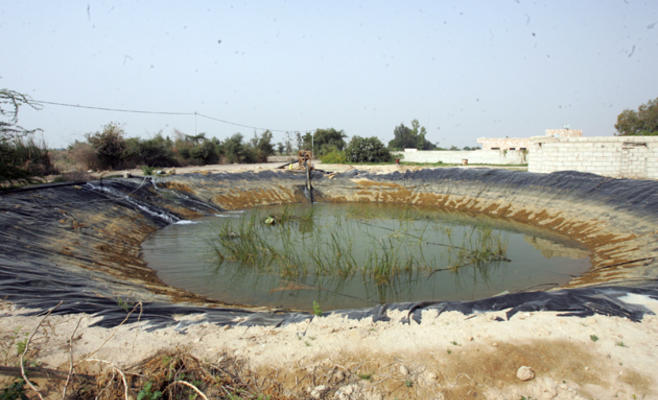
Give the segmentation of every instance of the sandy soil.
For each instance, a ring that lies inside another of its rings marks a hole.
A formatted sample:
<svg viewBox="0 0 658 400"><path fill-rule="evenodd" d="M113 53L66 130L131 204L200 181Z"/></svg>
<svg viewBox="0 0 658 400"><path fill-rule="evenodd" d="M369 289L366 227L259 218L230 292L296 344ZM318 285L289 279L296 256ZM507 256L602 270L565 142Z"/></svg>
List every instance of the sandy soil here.
<svg viewBox="0 0 658 400"><path fill-rule="evenodd" d="M216 362L229 355L245 361L250 371L263 378L263 385L274 382L282 384L293 398L361 399L447 399L478 398L503 399L658 399L658 317L648 314L641 323L615 317L559 317L553 312L520 313L505 321L505 312L492 312L466 316L455 311L438 315L433 311L424 313L422 323L401 324L404 313L391 311L391 321L373 323L371 319L356 321L337 316L315 317L312 321L280 327L220 327L204 322L185 327L185 321L200 319L198 315L181 316L179 325L150 332L146 323L135 323L111 329L89 327L98 317L83 315L48 316L30 343L33 359L37 359L45 366L67 370L69 359L68 342L79 319L82 319L73 341L73 356L79 372L87 359L103 360L123 368L166 349L178 348L210 362ZM8 303L1 303L0 350L5 366L15 362L16 344L34 329L40 318L20 316L23 311ZM654 312L658 312L658 302L643 296L629 295L623 301L644 305ZM525 382L516 375L522 366L530 367L534 376Z"/></svg>

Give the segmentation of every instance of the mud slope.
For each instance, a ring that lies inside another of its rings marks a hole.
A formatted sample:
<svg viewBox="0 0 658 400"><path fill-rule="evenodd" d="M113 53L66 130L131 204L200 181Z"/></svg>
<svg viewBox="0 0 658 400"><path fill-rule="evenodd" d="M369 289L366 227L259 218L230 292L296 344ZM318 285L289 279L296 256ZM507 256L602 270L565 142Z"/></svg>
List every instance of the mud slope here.
<svg viewBox="0 0 658 400"><path fill-rule="evenodd" d="M220 304L166 285L145 264L140 256L140 243L153 231L182 219L191 219L225 210L246 208L261 205L306 201L303 174L265 171L257 173L215 174L192 174L144 179L140 178L115 179L83 183L47 186L4 194L0 206L0 297L20 305L43 309L65 300L56 312L61 314L78 312L97 313L105 317L99 324L110 327L123 319L126 305L140 300L144 305L144 318L157 325L171 323L173 314L203 311L211 321L223 324L279 324L306 319L308 315L274 310L260 310L241 305ZM617 300L629 292L658 295L658 182L613 179L573 172L545 174L485 169L435 169L383 175L371 175L359 172L331 175L315 172L312 180L314 200L332 202L381 202L413 204L495 217L549 229L575 239L592 252L592 268L557 291L514 294L467 303L428 302L420 304L399 304L365 310L344 311L352 317L379 316L385 308L409 309L417 319L423 309L471 311L475 309L552 310L581 315L596 313L641 318L643 310Z"/></svg>

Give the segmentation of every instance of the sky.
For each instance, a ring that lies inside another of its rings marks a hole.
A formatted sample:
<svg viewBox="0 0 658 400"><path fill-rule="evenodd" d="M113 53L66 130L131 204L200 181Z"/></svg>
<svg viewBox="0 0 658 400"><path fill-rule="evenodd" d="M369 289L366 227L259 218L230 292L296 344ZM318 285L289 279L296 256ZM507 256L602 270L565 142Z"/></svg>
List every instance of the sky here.
<svg viewBox="0 0 658 400"><path fill-rule="evenodd" d="M546 128L582 129L585 136L612 136L617 115L658 96L658 0L537 1L519 0L483 1L155 1L4 1L0 2L0 37L4 37L0 77L0 87L23 92L36 100L98 107L188 113L180 116L94 110L45 104L40 110L20 109L19 124L28 129L40 128L48 147L62 148L111 122L120 123L128 137L151 138L159 132L173 137L174 128L187 134L206 132L206 137L226 138L240 131L247 139L267 128L274 130L274 142L285 141L287 133L333 127L351 136L377 137L387 144L396 125L416 119L427 129L427 138L440 146L474 146L478 137L525 137L543 135ZM239 126L205 118L198 114L247 126Z"/></svg>

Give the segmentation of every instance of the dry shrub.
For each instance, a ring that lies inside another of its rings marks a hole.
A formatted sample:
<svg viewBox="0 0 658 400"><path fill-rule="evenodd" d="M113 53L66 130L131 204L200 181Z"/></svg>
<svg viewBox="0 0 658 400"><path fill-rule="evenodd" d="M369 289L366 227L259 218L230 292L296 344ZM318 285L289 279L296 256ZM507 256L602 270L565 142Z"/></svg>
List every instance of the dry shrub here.
<svg viewBox="0 0 658 400"><path fill-rule="evenodd" d="M91 169L96 170L100 169L100 162L92 145L86 142L77 141L69 147L68 151L69 157L75 167L76 170L85 171Z"/></svg>
<svg viewBox="0 0 658 400"><path fill-rule="evenodd" d="M259 387L258 381L245 367L244 363L231 356L224 356L216 363L205 362L193 356L183 349L174 349L156 354L134 365L122 370L128 386L128 393L131 398L141 398L145 399L158 398L164 399L201 398L190 386L173 382L183 381L196 387L210 399L284 399L276 387ZM95 384L85 383L74 385L70 393L69 399L124 399L125 388L121 374L114 368L106 364L102 364L92 361L86 361L76 370L97 376ZM161 392L161 397L156 393Z"/></svg>

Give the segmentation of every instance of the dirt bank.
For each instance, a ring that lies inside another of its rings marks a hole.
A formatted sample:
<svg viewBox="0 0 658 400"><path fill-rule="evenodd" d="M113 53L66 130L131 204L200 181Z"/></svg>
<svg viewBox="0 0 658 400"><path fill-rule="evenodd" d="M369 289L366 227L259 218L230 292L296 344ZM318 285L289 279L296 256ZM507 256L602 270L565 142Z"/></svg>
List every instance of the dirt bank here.
<svg viewBox="0 0 658 400"><path fill-rule="evenodd" d="M180 316L178 325L152 331L147 323L133 323L110 329L88 326L98 318L88 315L50 316L32 340L30 357L45 366L68 372L70 357L68 342L80 317L82 321L74 336L72 353L77 373L111 373L110 363L122 370L131 371L143 360L158 354L190 354L206 362L208 366L221 365L223 361L240 362L240 374L249 382L252 393L271 394L273 398L388 399L456 399L471 398L516 399L526 398L541 399L649 399L658 397L658 373L654 367L658 361L658 318L654 315L646 316L640 324L624 318L595 316L585 318L561 317L549 312L520 313L506 321L505 313L488 312L469 316L456 312L440 314L427 312L420 323L400 324L404 313L389 311L391 321L353 320L341 316L317 317L312 320L280 327L241 327L225 328L207 323L185 325L199 316ZM6 351L13 353L17 342L34 329L39 318L18 316L14 307L4 303L1 311L4 315L0 331ZM63 382L38 380L52 398L59 398ZM626 301L642 303L658 312L658 301L642 296L630 296ZM519 379L516 372L523 366L531 367L534 377L526 382ZM135 397L141 386L136 384L129 394ZM118 377L113 385L122 390ZM9 357L9 363L16 363L16 357ZM214 389L203 387L208 393Z"/></svg>

